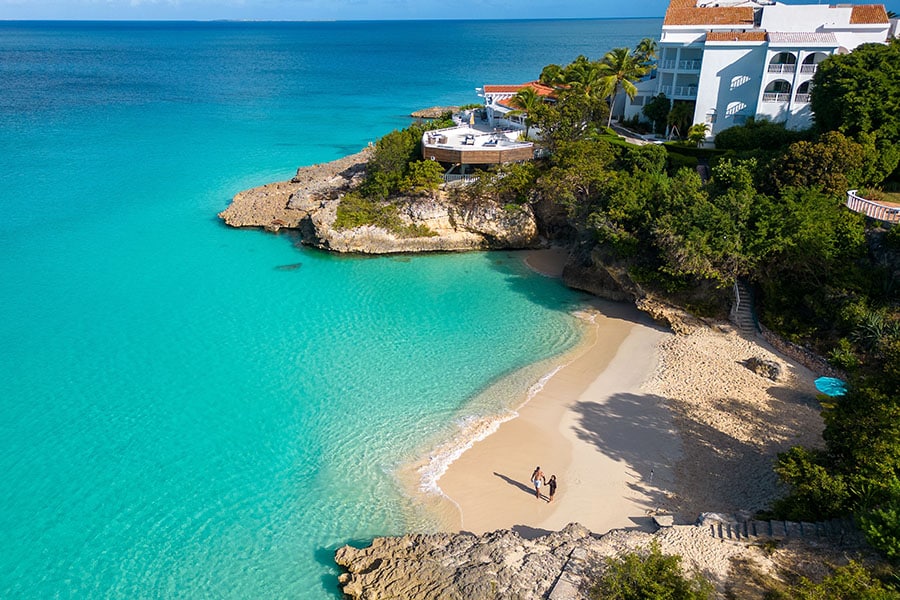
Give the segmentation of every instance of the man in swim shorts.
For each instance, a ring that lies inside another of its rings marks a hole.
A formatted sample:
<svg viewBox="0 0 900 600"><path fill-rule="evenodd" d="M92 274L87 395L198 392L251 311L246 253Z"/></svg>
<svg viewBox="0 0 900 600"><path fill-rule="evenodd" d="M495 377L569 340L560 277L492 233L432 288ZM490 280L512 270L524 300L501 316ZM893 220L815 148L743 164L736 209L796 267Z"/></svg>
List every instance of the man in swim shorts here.
<svg viewBox="0 0 900 600"><path fill-rule="evenodd" d="M531 480L535 488L536 498L540 500L541 498L540 488L546 481L545 477L542 471L540 466L537 466L534 471L531 477Z"/></svg>

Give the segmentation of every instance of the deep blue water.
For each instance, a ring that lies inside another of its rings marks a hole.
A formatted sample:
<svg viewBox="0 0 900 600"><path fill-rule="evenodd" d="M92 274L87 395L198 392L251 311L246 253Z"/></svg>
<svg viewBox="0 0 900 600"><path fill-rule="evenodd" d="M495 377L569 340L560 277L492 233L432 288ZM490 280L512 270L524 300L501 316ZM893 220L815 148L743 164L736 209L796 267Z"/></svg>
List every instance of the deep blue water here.
<svg viewBox="0 0 900 600"><path fill-rule="evenodd" d="M510 253L368 258L333 256L299 247L293 236L227 229L215 216L240 189L290 177L298 166L332 160L408 123L407 113L426 106L477 102L476 86L532 80L548 62L564 63L658 34L660 20L568 21L277 23L0 23L0 411L0 598L338 597L332 551L342 543L429 527L428 517L401 493L393 472L451 434L465 416L500 410L505 398L470 400L492 383L572 346L581 334L570 312L582 299L556 282L533 275ZM521 377L506 387L514 392L529 382Z"/></svg>

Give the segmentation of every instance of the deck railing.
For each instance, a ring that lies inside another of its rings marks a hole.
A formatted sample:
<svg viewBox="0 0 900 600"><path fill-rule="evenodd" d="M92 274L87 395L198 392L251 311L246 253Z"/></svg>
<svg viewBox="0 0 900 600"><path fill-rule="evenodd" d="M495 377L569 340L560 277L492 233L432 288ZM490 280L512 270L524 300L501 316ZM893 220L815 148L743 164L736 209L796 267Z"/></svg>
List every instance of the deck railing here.
<svg viewBox="0 0 900 600"><path fill-rule="evenodd" d="M789 102L791 97L791 93L767 93L769 92L763 94L763 102Z"/></svg>
<svg viewBox="0 0 900 600"><path fill-rule="evenodd" d="M801 67L800 72L803 73L815 73L817 69L817 64L802 64Z"/></svg>
<svg viewBox="0 0 900 600"><path fill-rule="evenodd" d="M809 103L810 101L811 95L807 93L797 93L795 96L795 101L798 103Z"/></svg>
<svg viewBox="0 0 900 600"><path fill-rule="evenodd" d="M768 73L794 73L796 69L796 64L770 64L767 69Z"/></svg>
<svg viewBox="0 0 900 600"><path fill-rule="evenodd" d="M851 190L847 192L847 200L846 204L849 209L855 212L863 214L870 218L887 223L896 224L900 224L900 207L890 207L860 197L856 194L857 190Z"/></svg>

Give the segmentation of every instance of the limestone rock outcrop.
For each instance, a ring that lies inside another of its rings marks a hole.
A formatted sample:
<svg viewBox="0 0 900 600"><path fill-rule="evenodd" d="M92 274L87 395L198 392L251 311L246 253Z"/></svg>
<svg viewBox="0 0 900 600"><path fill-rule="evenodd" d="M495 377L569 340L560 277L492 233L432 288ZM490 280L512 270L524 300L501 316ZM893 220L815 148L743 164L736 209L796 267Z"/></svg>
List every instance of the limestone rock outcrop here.
<svg viewBox="0 0 900 600"><path fill-rule="evenodd" d="M375 254L433 251L451 251L537 247L540 243L535 216L529 205L508 209L490 200L483 200L462 204L451 201L447 192L441 191L430 197L411 197L395 199L400 219L409 229L425 231L425 235L402 235L374 225L367 225L349 229L336 229L334 223L342 196L362 182L371 148L328 164L300 168L293 180L269 184L237 194L228 208L219 215L228 225L236 227L263 227L274 232L284 228L300 230L302 243L337 252Z"/></svg>
<svg viewBox="0 0 900 600"><path fill-rule="evenodd" d="M466 600L474 598L544 598L552 588L573 550L592 538L590 531L578 524L571 524L564 529L533 540L524 539L513 531L503 530L483 535L439 533L406 535L398 538L376 538L370 546L359 550L346 545L336 551L335 561L348 570L340 578L344 593L352 598L363 600L392 597L410 600L438 598Z"/></svg>

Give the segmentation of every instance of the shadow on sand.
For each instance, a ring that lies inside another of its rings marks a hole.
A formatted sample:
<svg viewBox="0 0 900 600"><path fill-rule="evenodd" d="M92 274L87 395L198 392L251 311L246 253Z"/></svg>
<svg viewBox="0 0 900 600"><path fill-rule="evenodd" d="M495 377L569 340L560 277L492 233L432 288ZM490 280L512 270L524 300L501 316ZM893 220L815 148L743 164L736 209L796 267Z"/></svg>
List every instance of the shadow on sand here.
<svg viewBox="0 0 900 600"><path fill-rule="evenodd" d="M534 488L528 485L515 480L505 475L496 472L492 473L503 480L507 483L525 492L530 496L535 496L535 492Z"/></svg>

